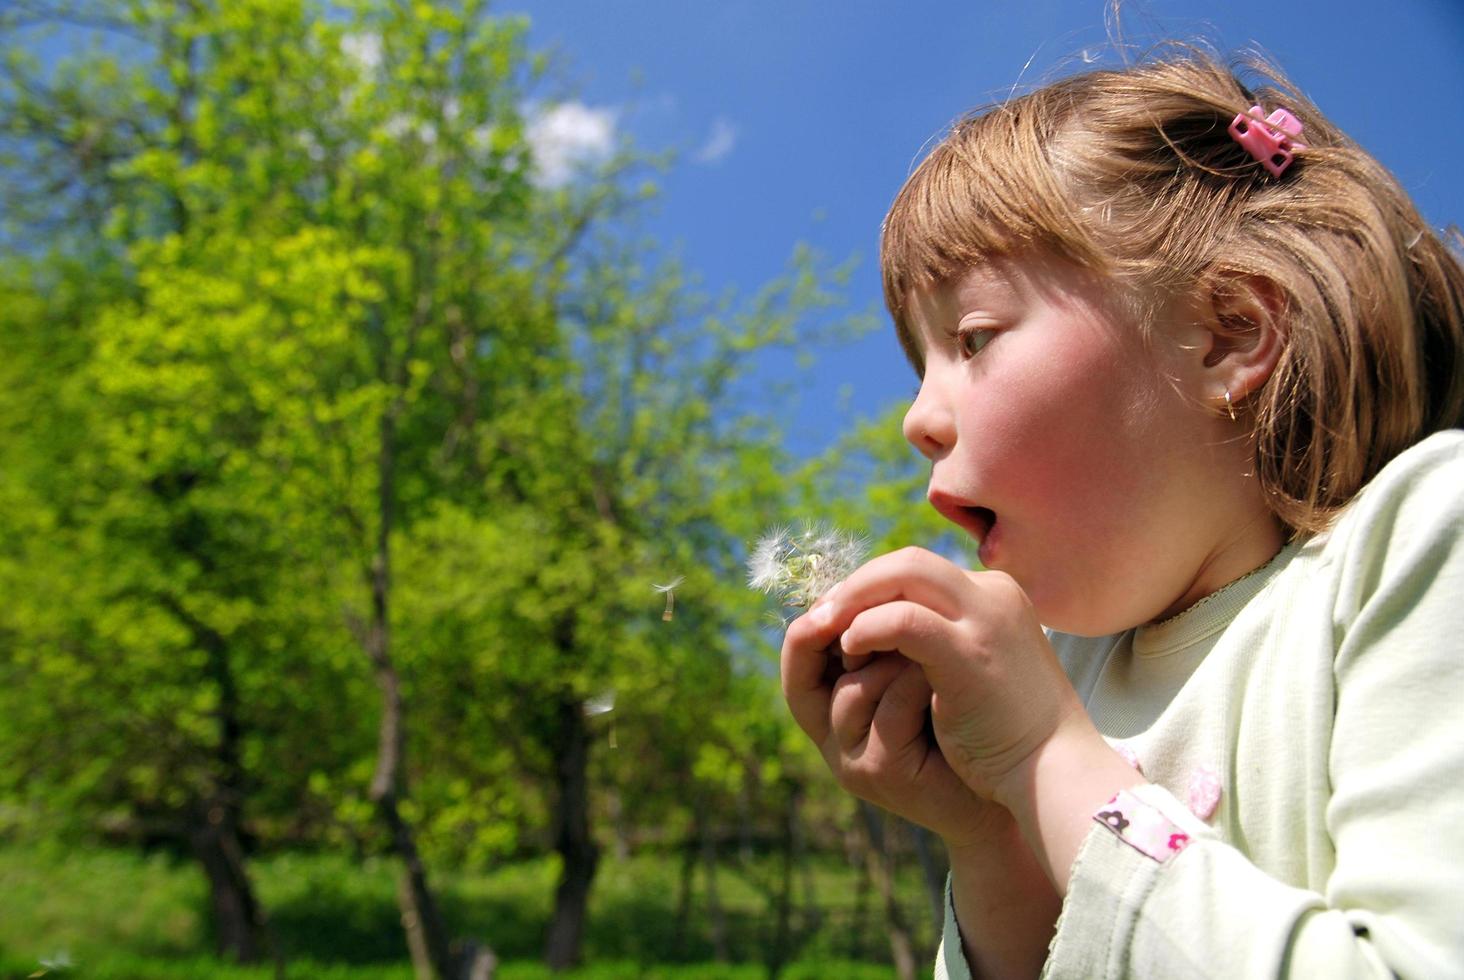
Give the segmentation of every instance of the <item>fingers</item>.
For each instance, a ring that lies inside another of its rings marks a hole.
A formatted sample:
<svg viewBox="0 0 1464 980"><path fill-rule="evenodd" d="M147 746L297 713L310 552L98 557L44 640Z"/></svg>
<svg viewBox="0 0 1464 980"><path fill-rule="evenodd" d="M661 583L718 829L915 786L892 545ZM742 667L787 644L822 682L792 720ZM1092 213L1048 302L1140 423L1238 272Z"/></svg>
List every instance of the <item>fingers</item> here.
<svg viewBox="0 0 1464 980"><path fill-rule="evenodd" d="M962 603L972 584L966 573L952 563L923 549L908 548L871 560L824 596L812 609L789 626L782 649L781 668L784 695L799 726L819 745L823 745L831 733L830 713L834 695L834 678L841 663L847 676L862 674L870 668L870 654L897 650L923 662L949 646L946 628L961 615ZM883 671L860 680L858 689L872 690L873 683L890 684L894 679ZM839 661L830 665L831 652Z"/></svg>
<svg viewBox="0 0 1464 980"><path fill-rule="evenodd" d="M897 655L874 657L860 670L843 674L830 684L826 681L805 696L795 712L808 711L808 724L800 723L826 752L846 756L860 755L871 749L884 753L896 753L924 734L927 710L930 706L931 690L919 665Z"/></svg>
<svg viewBox="0 0 1464 980"><path fill-rule="evenodd" d="M870 727L870 741L879 748L892 753L900 752L912 743L927 738L928 710L931 704L932 690L924 671L920 666L901 657L890 657L889 660L898 662L902 668L881 698Z"/></svg>
<svg viewBox="0 0 1464 980"><path fill-rule="evenodd" d="M870 727L889 692L906 667L914 666L903 658L892 656L875 659L859 671L843 674L833 686L830 708L833 742L841 753L853 753L869 737Z"/></svg>
<svg viewBox="0 0 1464 980"><path fill-rule="evenodd" d="M839 641L846 663L857 662L878 651L896 651L920 663L929 663L939 650L951 648L950 632L953 626L950 620L916 602L897 600L861 611L855 616Z"/></svg>
<svg viewBox="0 0 1464 980"><path fill-rule="evenodd" d="M867 799L890 803L934 779L954 780L953 774L939 771L942 760L926 727L932 692L920 666L897 654L879 656L861 671L842 677L834 687L831 740L822 747L825 758L845 788Z"/></svg>
<svg viewBox="0 0 1464 980"><path fill-rule="evenodd" d="M830 647L837 639L837 633L816 627L809 615L804 615L789 625L781 651L780 668L783 692L795 720L816 744L822 745L829 735L829 712L834 680L830 675L830 667L839 665L830 655Z"/></svg>
<svg viewBox="0 0 1464 980"><path fill-rule="evenodd" d="M947 560L923 549L911 547L875 558L856 571L841 583L836 593L832 593L807 616L813 628L838 635L860 611L875 606L905 600L924 606L946 618L957 619L961 612L961 599L970 582L965 572Z"/></svg>

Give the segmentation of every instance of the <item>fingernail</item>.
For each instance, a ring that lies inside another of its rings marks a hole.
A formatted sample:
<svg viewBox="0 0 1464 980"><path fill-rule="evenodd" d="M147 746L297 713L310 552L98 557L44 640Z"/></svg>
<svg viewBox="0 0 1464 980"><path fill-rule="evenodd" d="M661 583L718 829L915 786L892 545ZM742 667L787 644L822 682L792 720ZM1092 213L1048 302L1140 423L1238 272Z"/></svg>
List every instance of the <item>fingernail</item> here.
<svg viewBox="0 0 1464 980"><path fill-rule="evenodd" d="M811 611L810 618L813 625L817 628L821 629L827 627L830 623L832 619L832 608L829 604L825 603L818 606Z"/></svg>
<svg viewBox="0 0 1464 980"><path fill-rule="evenodd" d="M823 594L822 599L827 600L831 598L843 585L842 580L835 583L826 590Z"/></svg>

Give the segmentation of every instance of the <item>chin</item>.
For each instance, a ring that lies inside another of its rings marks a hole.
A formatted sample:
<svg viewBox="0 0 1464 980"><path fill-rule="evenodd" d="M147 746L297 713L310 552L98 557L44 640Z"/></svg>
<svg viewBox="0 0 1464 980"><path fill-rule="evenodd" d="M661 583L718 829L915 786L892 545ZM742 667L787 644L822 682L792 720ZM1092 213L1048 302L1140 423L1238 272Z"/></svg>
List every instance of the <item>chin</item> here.
<svg viewBox="0 0 1464 980"><path fill-rule="evenodd" d="M1114 615L1111 611L1095 608L1092 603L1080 602L1069 596L1056 596L1029 589L1028 594L1039 622L1046 628L1054 632L1083 637L1100 637L1122 632L1135 624L1123 621L1126 617Z"/></svg>

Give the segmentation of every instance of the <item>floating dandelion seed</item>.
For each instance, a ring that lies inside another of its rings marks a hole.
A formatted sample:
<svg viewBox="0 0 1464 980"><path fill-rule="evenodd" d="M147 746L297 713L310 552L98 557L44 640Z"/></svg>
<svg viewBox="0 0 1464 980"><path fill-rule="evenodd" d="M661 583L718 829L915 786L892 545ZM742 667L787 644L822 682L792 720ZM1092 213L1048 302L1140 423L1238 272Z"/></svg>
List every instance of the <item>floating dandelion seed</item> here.
<svg viewBox="0 0 1464 980"><path fill-rule="evenodd" d="M663 621L672 621L674 612L674 590L684 582L684 576L678 576L666 584L653 584L653 589L658 593L666 594L666 604L662 617Z"/></svg>
<svg viewBox="0 0 1464 980"><path fill-rule="evenodd" d="M787 527L774 528L757 541L748 560L748 583L751 588L776 596L782 605L800 608L809 606L835 584L848 576L865 560L869 545L863 537L820 524L806 524L797 532Z"/></svg>
<svg viewBox="0 0 1464 980"><path fill-rule="evenodd" d="M47 971L67 972L75 965L68 950L62 949L47 957L43 957L38 960L39 965L43 968L41 972L32 976L38 976Z"/></svg>
<svg viewBox="0 0 1464 980"><path fill-rule="evenodd" d="M582 712L589 717L612 714L615 706L616 694L613 688L604 690L586 699L582 705ZM608 742L610 748L616 748L617 744L615 722L613 716L609 719Z"/></svg>

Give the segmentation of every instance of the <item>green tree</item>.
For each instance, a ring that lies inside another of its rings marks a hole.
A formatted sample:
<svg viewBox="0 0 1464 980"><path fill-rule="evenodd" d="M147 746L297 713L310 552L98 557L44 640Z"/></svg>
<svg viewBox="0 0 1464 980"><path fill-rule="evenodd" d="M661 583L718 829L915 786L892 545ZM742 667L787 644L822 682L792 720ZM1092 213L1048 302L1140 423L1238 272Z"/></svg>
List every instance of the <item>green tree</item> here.
<svg viewBox="0 0 1464 980"><path fill-rule="evenodd" d="M414 673L425 683L453 685L433 696L448 719L454 697L475 705L472 724L483 725L483 705L498 705L493 721L523 783L540 788L533 810L548 816L547 842L563 859L545 957L556 968L578 961L587 903L599 858L593 806L596 745L590 704L613 693L616 732L635 767L599 767L613 783L602 788L644 802L647 778L675 787L689 771L698 745L718 737L707 716L736 707L734 677L755 672L766 687L768 662L758 643L759 603L742 585L741 544L783 509L788 492L771 423L735 411L758 350L810 342L815 313L832 302L812 256L796 256L791 272L739 307L697 308L674 269L648 267L614 241L590 243L537 280L559 338L542 340L544 361L524 363L519 377L540 378L522 416L502 411L490 433L498 442L483 501L477 508L445 507L403 536L415 583L404 599L418 652L460 649L455 666ZM426 758L451 758L458 773L510 767L502 750L471 760L452 747L480 744L458 725L443 725L421 735L433 741ZM666 596L655 587L675 582L673 615L665 620Z"/></svg>
<svg viewBox="0 0 1464 980"><path fill-rule="evenodd" d="M119 17L105 7L48 11L63 19L102 22L124 39L125 50L99 49L72 64L41 67L10 49L1 112L21 190L43 184L46 169L65 175L56 216L16 201L27 247L50 245L53 259L12 277L29 301L7 324L9 346L38 346L58 268L75 269L78 251L105 256L118 288L78 305L72 363L30 376L14 397L19 419L53 386L74 397L13 449L23 471L43 476L14 490L45 513L32 519L54 529L11 563L22 583L52 550L78 559L59 575L75 596L68 633L21 607L12 627L41 669L16 661L16 671L72 677L75 707L115 706L116 726L101 723L88 770L105 770L94 798L196 813L187 836L218 838L200 857L209 873L220 950L247 960L258 955L261 916L241 866L240 822L246 786L246 703L286 703L275 694L248 699L241 672L301 677L310 644L316 623L351 621L380 688L381 718L369 795L403 864L403 918L418 971L448 974L452 957L402 806L407 797L402 700L391 644L390 541L405 515L464 481L442 450L464 423L492 417L498 357L478 355L489 329L494 350L513 351L534 315L514 305L530 275L514 232L529 195L517 84L524 71L519 25L486 19L479 5L340 4L332 10L289 0L244 3L131 3ZM57 715L49 709L15 730L16 745L43 754ZM275 753L333 770L310 746L340 746L337 738L271 745ZM315 674L292 706L320 712L327 692L352 689ZM161 745L207 756L206 772L191 780ZM122 665L105 673L66 663L73 650ZM257 757L256 777L276 779L268 759ZM74 434L73 454L45 456ZM360 703L344 706L348 732ZM85 788L59 769L56 783Z"/></svg>
<svg viewBox="0 0 1464 980"><path fill-rule="evenodd" d="M741 544L786 511L793 485L770 418L742 411L758 351L806 345L844 329L827 318L829 270L799 254L787 275L742 304L699 305L676 268L652 264L619 228L643 193L628 157L557 190L537 184L520 110L534 71L517 22L491 19L477 2L137 1L11 13L11 38L33 15L94 24L111 40L70 63L40 65L11 43L0 88L11 248L0 271L2 360L0 491L14 533L0 547L0 578L14 599L0 615L0 636L16 653L0 666L0 790L37 808L58 797L89 820L110 815L190 845L208 873L220 952L248 960L263 954L268 936L242 860L252 838L317 840L345 828L400 856L402 921L418 975L453 975L476 955L450 942L428 880L426 854L494 857L527 841L557 850L562 869L545 956L557 968L577 962L597 859L596 789L653 804L652 772L684 774L703 808L721 799L702 746L725 746L746 770L788 731L786 718L735 721L768 703L746 693L770 677L757 599L742 589ZM611 691L624 754L604 760L592 705ZM677 578L675 616L663 620L661 586Z"/></svg>

